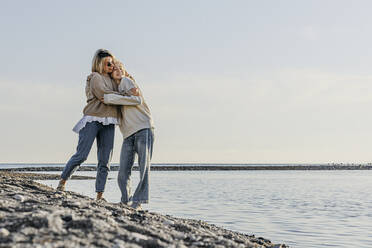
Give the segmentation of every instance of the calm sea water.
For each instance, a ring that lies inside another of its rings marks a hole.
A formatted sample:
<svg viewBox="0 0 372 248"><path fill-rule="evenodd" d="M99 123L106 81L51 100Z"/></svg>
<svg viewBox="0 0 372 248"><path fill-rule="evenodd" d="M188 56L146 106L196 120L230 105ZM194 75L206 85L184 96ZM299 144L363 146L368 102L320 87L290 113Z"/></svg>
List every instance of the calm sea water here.
<svg viewBox="0 0 372 248"><path fill-rule="evenodd" d="M151 195L150 204L144 205L145 209L165 214L186 218L200 219L233 230L267 238L276 243L285 243L293 247L372 247L372 199L369 194L372 190L372 171L151 171ZM94 180L69 180L67 188L94 198ZM120 194L116 180L117 172L110 172L105 194L105 198L111 202L119 202ZM96 172L77 172L76 175L94 176ZM57 181L39 181L56 188ZM138 172L133 171L133 185L137 184Z"/></svg>
<svg viewBox="0 0 372 248"><path fill-rule="evenodd" d="M150 204L144 205L144 209L184 218L200 219L232 230L264 237L276 243L284 243L293 247L372 247L372 199L369 194L372 190L372 171L343 171L151 171L151 195ZM95 180L70 180L67 185L67 190L75 191L91 197L95 197L94 186ZM110 172L106 188L105 197L109 202L120 202L120 192L116 183L117 172ZM58 166L64 167L64 164L0 164L0 168L8 168ZM75 175L95 176L95 171L77 171ZM132 183L135 187L138 181L138 172L134 170ZM58 181L39 181L53 187L57 187Z"/></svg>

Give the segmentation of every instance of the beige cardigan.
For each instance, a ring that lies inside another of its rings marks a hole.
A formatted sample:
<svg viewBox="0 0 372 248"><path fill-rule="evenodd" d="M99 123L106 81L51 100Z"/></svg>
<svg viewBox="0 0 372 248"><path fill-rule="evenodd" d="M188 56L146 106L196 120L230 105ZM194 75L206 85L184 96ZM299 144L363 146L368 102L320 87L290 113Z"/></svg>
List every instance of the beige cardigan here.
<svg viewBox="0 0 372 248"><path fill-rule="evenodd" d="M123 94L128 93L131 88L138 88L139 90L140 96L123 96L115 94L104 94L104 103L109 104L121 105L122 118L119 126L122 133L124 139L128 137L138 131L145 128L154 128L153 120L148 106L146 103L142 93L137 84L128 77L124 77L121 81L119 88L119 92Z"/></svg>
<svg viewBox="0 0 372 248"><path fill-rule="evenodd" d="M120 112L117 106L103 104L99 99L102 99L104 96L104 94L118 94L118 86L110 77L102 75L96 72L94 72L88 76L86 86L87 105L85 107L83 111L84 115L94 116L101 117L109 117L120 118Z"/></svg>

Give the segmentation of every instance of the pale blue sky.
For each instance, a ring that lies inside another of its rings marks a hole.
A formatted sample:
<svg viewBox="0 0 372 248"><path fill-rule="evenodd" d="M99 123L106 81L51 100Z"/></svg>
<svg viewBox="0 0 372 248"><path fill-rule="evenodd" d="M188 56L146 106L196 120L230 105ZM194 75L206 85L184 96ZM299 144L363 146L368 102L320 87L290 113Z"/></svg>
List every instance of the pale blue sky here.
<svg viewBox="0 0 372 248"><path fill-rule="evenodd" d="M0 162L65 162L76 148L77 136L70 130L81 116L85 102L84 89L86 76L90 73L91 60L96 48L107 48L123 61L139 83L152 110L156 126L156 144L153 162L238 162L242 163L329 162L372 162L371 104L372 54L371 15L372 1L223 1L201 0L197 1L1 1L0 20L2 56L0 63L0 108L2 136L0 143ZM113 163L118 161L122 138L117 128ZM96 162L95 150L91 151L88 162Z"/></svg>

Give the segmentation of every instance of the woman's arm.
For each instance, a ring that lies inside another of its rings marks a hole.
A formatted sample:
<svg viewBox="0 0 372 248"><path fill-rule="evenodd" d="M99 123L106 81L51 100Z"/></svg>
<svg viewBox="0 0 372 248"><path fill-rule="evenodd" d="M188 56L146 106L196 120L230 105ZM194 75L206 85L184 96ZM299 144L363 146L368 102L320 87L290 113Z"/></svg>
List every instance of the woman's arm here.
<svg viewBox="0 0 372 248"><path fill-rule="evenodd" d="M140 91L139 89L132 79L127 77L124 77L121 81L118 87L119 91L119 92L123 93L127 95L136 96L140 96Z"/></svg>
<svg viewBox="0 0 372 248"><path fill-rule="evenodd" d="M119 105L137 105L142 104L142 98L140 97L140 93L138 88L136 86L131 79L127 78L123 78L120 83L119 86L119 92L125 95L111 94L104 94L104 97L102 102L106 104Z"/></svg>
<svg viewBox="0 0 372 248"><path fill-rule="evenodd" d="M137 96L124 96L116 94L104 94L103 103L107 104L118 105L138 105L142 103L142 101L141 97Z"/></svg>

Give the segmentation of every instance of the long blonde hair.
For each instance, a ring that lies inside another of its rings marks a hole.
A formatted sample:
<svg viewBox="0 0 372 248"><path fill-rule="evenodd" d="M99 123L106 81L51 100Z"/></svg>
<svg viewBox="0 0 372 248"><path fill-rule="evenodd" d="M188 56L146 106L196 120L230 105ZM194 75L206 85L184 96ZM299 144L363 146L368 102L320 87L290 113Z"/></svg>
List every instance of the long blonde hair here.
<svg viewBox="0 0 372 248"><path fill-rule="evenodd" d="M123 63L120 61L116 59L114 59L113 62L115 67L118 67L124 75L125 76L129 78L133 81L135 82L135 80L126 70Z"/></svg>
<svg viewBox="0 0 372 248"><path fill-rule="evenodd" d="M92 61L92 72L97 72L101 74L103 73L104 67L104 58L106 57L110 57L114 60L115 58L111 52L106 49L98 49L95 53L93 58Z"/></svg>

